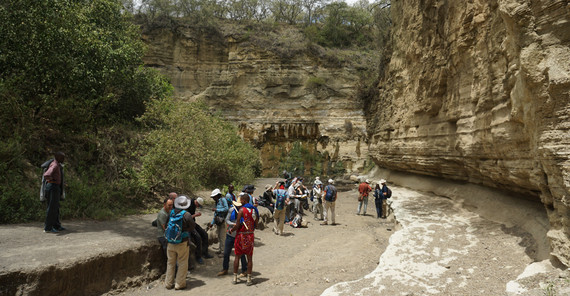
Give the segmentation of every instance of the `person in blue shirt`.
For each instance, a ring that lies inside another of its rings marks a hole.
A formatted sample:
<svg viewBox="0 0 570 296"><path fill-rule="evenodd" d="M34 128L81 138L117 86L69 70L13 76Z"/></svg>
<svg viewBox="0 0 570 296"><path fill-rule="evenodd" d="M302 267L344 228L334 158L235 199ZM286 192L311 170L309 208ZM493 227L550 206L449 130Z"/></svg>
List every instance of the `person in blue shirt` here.
<svg viewBox="0 0 570 296"><path fill-rule="evenodd" d="M216 208L215 210L214 217L210 223L208 224L208 228L212 228L216 224L216 234L218 238L218 251L215 253L220 254L224 251L225 240L226 226L225 219L229 211L228 203L226 198L222 198L222 192L218 189L212 190L211 196L214 200L216 204Z"/></svg>

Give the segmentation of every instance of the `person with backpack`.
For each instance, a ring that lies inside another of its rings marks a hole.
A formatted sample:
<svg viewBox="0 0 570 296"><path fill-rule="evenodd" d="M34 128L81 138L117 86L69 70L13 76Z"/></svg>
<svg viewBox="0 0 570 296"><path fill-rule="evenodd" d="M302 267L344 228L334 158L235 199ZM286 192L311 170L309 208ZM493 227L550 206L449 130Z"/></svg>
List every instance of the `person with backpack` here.
<svg viewBox="0 0 570 296"><path fill-rule="evenodd" d="M316 177L316 179L314 183L312 191L313 201L313 208L314 220L322 220L324 219L323 208L323 203L322 198L323 194L322 183L319 178L320 177ZM320 213L320 219L317 218L319 213Z"/></svg>
<svg viewBox="0 0 570 296"><path fill-rule="evenodd" d="M387 199L391 197L392 193L392 192L386 185L386 181L385 179L381 179L379 183L382 184L381 194L382 198L382 218L385 219L387 218L387 213L388 215L387 208Z"/></svg>
<svg viewBox="0 0 570 296"><path fill-rule="evenodd" d="M366 215L368 199L369 194L372 189L370 186L370 179L365 179L367 180L359 185L358 192L359 190L358 206L356 215L360 215L360 212L363 205L363 215Z"/></svg>
<svg viewBox="0 0 570 296"><path fill-rule="evenodd" d="M45 199L47 202L47 209L44 230L45 233L57 233L64 230L59 219L60 213L60 200L64 200L64 179L63 164L65 160L65 154L62 152L56 152L53 159L46 161L42 166L45 170L42 176L42 187L40 196L40 200Z"/></svg>
<svg viewBox="0 0 570 296"><path fill-rule="evenodd" d="M168 241L167 254L167 266L165 284L166 289L173 289L180 290L186 288L186 275L188 271L189 243L189 233L195 229L195 222L190 213L185 210L191 206L191 201L185 196L178 196L174 202L174 209L170 212L169 219L165 232L165 237ZM179 268L176 270L176 265Z"/></svg>
<svg viewBox="0 0 570 296"><path fill-rule="evenodd" d="M231 229L232 232L237 230L234 246L235 251L235 256L233 268L234 276L232 282L233 284L237 284L238 280L238 273L239 262L242 256L247 256L247 285L249 286L253 284L251 276L253 267L252 260L254 245L254 230L259 221L259 215L256 208L249 204L250 197L247 193L243 195L240 195L240 202L233 202L234 206L238 209L238 214L236 218L236 224Z"/></svg>
<svg viewBox="0 0 570 296"><path fill-rule="evenodd" d="M285 221L286 211L287 206L290 202L288 194L288 191L281 187L282 182L277 182L274 187L273 194L275 196L274 211L273 216L275 225L273 229L274 233L279 235L283 235L283 230Z"/></svg>
<svg viewBox="0 0 570 296"><path fill-rule="evenodd" d="M337 190L334 185L334 180L329 178L328 182L329 184L325 187L324 192L324 221L320 225L328 225L328 220L331 220L331 225L336 225L335 220L335 204L337 197Z"/></svg>

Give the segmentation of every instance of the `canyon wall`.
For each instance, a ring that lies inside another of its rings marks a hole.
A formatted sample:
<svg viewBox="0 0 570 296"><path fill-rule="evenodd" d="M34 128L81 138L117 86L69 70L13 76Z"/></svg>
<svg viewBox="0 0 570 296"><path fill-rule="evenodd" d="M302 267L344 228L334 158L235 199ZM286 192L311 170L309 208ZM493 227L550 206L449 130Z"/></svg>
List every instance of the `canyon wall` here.
<svg viewBox="0 0 570 296"><path fill-rule="evenodd" d="M323 166L341 163L348 172L362 169L366 164L368 154L366 142L366 123L362 105L356 98L357 69L342 63L331 61L316 46L312 50L298 50L294 53L294 45L287 42L302 42L304 38L298 30L283 30L274 38L267 36L261 40L223 30L216 31L180 26L174 28L144 29L143 38L149 49L144 61L147 65L158 69L169 77L175 89L176 95L188 100L202 99L215 111L238 126L242 136L261 150L263 175L272 176L278 175L280 158L293 148L293 143L298 142L310 153L320 152L326 160ZM305 167L306 174L311 168ZM301 48L310 48L302 44Z"/></svg>
<svg viewBox="0 0 570 296"><path fill-rule="evenodd" d="M370 141L369 151L375 162L381 167L399 171L416 173L482 185L503 190L525 199L542 201L550 221L549 239L552 255L570 267L570 119L570 5L568 1L556 0L482 0L462 1L442 0L393 0L391 9L393 22L392 41L393 53L380 86L380 95L372 112L379 120L367 122Z"/></svg>

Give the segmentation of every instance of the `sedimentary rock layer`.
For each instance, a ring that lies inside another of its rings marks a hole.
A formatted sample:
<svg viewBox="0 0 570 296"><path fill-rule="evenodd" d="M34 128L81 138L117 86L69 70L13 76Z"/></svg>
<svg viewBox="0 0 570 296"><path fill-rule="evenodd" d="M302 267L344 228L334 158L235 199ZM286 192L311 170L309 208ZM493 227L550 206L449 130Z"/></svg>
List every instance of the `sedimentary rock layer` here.
<svg viewBox="0 0 570 296"><path fill-rule="evenodd" d="M277 45L260 46L254 42L252 37L242 36L236 37L230 33L205 31L181 26L177 28L159 28L146 31L142 36L149 48L145 61L147 65L157 68L171 79L177 95L189 100L202 99L215 111L236 124L244 138L255 144L262 152L263 174L268 175L277 173L279 160L283 152L291 149L293 143L298 141L309 150L328 154L329 159L342 161L348 171L357 170L364 165L367 155L367 145L361 145L366 139L365 121L362 105L356 98L356 84L358 77L354 68L337 65L326 65L317 54L303 51L295 54L277 53L267 49ZM304 39L300 33L290 33L296 38Z"/></svg>
<svg viewBox="0 0 570 296"><path fill-rule="evenodd" d="M570 158L570 3L562 0L480 0L468 1L424 0L392 1L393 36L393 53L384 80L379 85L381 94L376 104L374 114L380 119L376 122L369 122L368 130L371 135L370 154L381 167L469 182L510 191L523 198L540 200L544 204L550 220L549 238L553 255L566 265L570 265Z"/></svg>

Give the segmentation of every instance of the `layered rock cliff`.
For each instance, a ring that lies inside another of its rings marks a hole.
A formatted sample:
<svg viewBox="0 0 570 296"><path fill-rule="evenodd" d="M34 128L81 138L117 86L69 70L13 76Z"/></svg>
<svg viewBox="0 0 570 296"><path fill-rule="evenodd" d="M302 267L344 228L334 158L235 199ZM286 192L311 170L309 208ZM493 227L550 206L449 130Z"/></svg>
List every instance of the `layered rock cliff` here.
<svg viewBox="0 0 570 296"><path fill-rule="evenodd" d="M365 120L362 105L356 98L357 72L355 68L338 61L332 61L317 47L311 48L301 44L296 49L293 43L304 43L304 39L298 30L281 30L263 38L243 34L247 29L241 29L241 33L226 31L206 31L195 28L180 26L173 28L146 29L143 38L150 48L144 62L170 77L177 95L190 100L201 99L208 103L214 112L218 112L238 126L243 137L253 143L261 150L264 175L275 175L278 171L278 165L281 157L291 150L293 143L298 142L308 151L322 154L326 160L324 167L338 161L349 171L361 169L365 164L368 155L366 141ZM307 172L311 167L304 167Z"/></svg>
<svg viewBox="0 0 570 296"><path fill-rule="evenodd" d="M519 197L539 200L544 204L550 220L549 240L552 254L566 265L570 264L570 3L562 0L487 0L462 1L440 0L392 0L393 36L393 53L383 81L379 85L381 94L372 112L379 120L369 121L370 153L379 166L400 171L411 172L478 184L515 193Z"/></svg>

